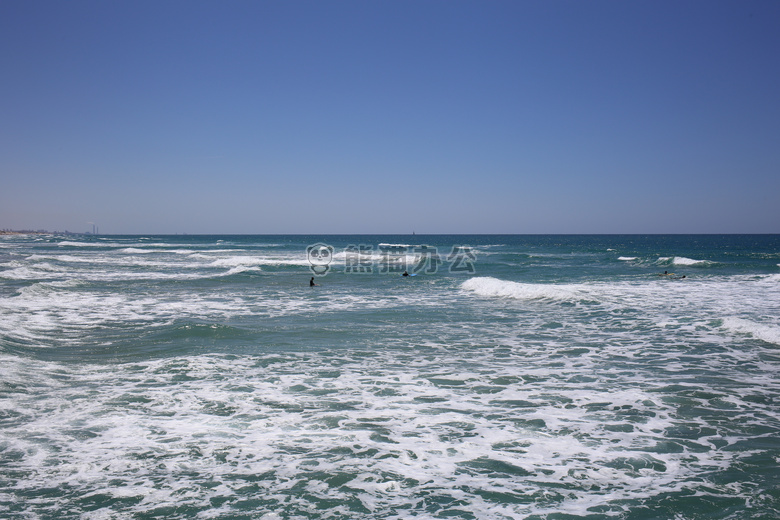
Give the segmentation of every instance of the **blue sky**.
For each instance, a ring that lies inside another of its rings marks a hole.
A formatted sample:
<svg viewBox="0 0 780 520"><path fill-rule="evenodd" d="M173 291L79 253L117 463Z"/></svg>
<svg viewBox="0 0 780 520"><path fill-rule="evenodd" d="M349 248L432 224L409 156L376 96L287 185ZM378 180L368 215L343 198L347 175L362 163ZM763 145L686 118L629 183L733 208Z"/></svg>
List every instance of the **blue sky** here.
<svg viewBox="0 0 780 520"><path fill-rule="evenodd" d="M103 233L776 233L780 228L780 6L778 1L364 1L81 1L0 1L0 228L87 231L95 221Z"/></svg>

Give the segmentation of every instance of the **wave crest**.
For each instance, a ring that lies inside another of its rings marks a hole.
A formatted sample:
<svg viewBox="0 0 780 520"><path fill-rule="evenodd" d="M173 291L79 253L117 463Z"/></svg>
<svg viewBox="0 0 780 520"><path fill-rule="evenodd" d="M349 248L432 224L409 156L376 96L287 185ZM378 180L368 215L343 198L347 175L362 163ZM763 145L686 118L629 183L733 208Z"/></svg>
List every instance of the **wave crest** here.
<svg viewBox="0 0 780 520"><path fill-rule="evenodd" d="M711 266L717 263L712 261L706 260L699 260L682 257L674 256L676 257L661 257L657 260L659 264L667 265L690 266Z"/></svg>
<svg viewBox="0 0 780 520"><path fill-rule="evenodd" d="M570 285L531 284L507 281L491 277L474 277L462 283L461 288L481 296L488 297L508 298L522 300L559 300L568 301L593 300L592 296L577 287Z"/></svg>
<svg viewBox="0 0 780 520"><path fill-rule="evenodd" d="M723 319L723 327L733 332L744 334L748 334L755 338L763 341L769 343L780 345L780 327L763 324L740 318L731 317Z"/></svg>

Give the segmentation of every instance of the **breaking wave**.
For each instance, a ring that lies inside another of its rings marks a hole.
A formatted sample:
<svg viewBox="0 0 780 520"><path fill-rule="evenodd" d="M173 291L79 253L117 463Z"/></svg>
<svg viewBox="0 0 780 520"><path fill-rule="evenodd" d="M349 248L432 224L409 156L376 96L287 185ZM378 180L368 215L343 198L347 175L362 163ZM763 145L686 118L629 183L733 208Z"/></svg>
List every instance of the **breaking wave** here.
<svg viewBox="0 0 780 520"><path fill-rule="evenodd" d="M593 300L593 296L579 286L573 285L532 284L507 281L491 277L474 277L460 284L462 289L484 297L495 297L522 300L560 300L564 301Z"/></svg>
<svg viewBox="0 0 780 520"><path fill-rule="evenodd" d="M658 263L664 265L691 266L712 266L718 263L707 260L702 260L692 259L684 257L676 257L661 257L658 259Z"/></svg>
<svg viewBox="0 0 780 520"><path fill-rule="evenodd" d="M765 342L780 345L780 327L758 323L745 319L733 317L723 319L723 327L730 331L742 334L747 334L755 338Z"/></svg>

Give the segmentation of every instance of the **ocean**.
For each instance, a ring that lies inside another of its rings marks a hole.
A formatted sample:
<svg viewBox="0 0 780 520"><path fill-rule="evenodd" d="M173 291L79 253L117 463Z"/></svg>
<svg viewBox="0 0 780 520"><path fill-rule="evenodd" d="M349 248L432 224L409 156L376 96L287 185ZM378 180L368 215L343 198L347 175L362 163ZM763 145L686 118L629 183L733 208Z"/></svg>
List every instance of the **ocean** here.
<svg viewBox="0 0 780 520"><path fill-rule="evenodd" d="M0 519L193 519L663 519L780 519L780 235L434 236L187 236L0 235Z"/></svg>

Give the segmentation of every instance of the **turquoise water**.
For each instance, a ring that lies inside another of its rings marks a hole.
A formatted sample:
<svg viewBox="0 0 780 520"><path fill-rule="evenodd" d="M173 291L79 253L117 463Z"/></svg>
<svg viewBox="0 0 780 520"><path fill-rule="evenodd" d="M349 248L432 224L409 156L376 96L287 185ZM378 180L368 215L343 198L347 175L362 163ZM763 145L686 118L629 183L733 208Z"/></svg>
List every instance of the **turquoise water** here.
<svg viewBox="0 0 780 520"><path fill-rule="evenodd" d="M780 236L0 236L0 519L434 519L776 519L780 510ZM308 248L327 249L327 257L312 260Z"/></svg>

